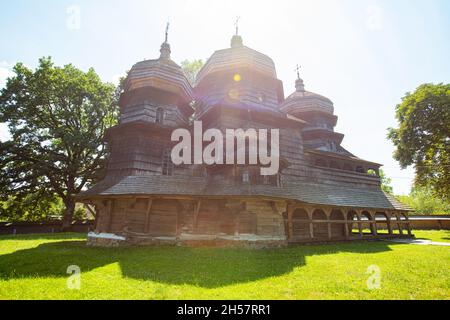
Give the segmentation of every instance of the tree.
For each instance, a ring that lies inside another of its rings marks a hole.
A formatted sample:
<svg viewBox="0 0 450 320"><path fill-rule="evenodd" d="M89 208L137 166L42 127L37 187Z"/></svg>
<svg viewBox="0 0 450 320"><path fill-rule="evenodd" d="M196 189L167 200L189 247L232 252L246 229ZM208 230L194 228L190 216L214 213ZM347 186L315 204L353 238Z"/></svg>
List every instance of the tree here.
<svg viewBox="0 0 450 320"><path fill-rule="evenodd" d="M392 195L393 194L392 179L386 176L384 170L380 169L379 172L380 179L381 183L381 187L383 191L387 193ZM366 172L370 175L376 176L376 171L371 169Z"/></svg>
<svg viewBox="0 0 450 320"><path fill-rule="evenodd" d="M197 60L192 60L194 61L186 60L185 60L181 62L181 66L185 74L191 85L195 85L195 80L198 73L203 66L204 64L203 60L199 59Z"/></svg>
<svg viewBox="0 0 450 320"><path fill-rule="evenodd" d="M392 195L393 194L392 179L386 176L384 170L380 169L380 177L382 190L387 193Z"/></svg>
<svg viewBox="0 0 450 320"><path fill-rule="evenodd" d="M75 208L74 195L82 191L84 187L100 179L104 171L107 152L103 140L104 131L116 122L118 110L118 92L112 84L104 84L92 68L84 72L69 64L63 67L56 67L50 58L42 58L34 71L19 63L13 68L15 75L9 79L0 96L0 121L8 124L11 140L0 144L0 195L3 200L13 197L16 202L32 194L39 194L43 197L51 198L55 195L59 196L64 204L63 226L68 227L72 220Z"/></svg>
<svg viewBox="0 0 450 320"><path fill-rule="evenodd" d="M390 128L388 138L393 141L396 148L393 156L403 168L414 165L416 174L415 187L428 187L438 197L446 201L450 201L450 84L423 84L413 93L407 93L400 104L396 108L396 117L399 124L398 128Z"/></svg>
<svg viewBox="0 0 450 320"><path fill-rule="evenodd" d="M418 187L413 189L410 195L406 196L398 196L398 199L402 202L406 204L414 210L418 214L432 214L436 215L443 214L450 214L450 203L442 200L434 196L430 189L423 187Z"/></svg>
<svg viewBox="0 0 450 320"><path fill-rule="evenodd" d="M59 197L55 195L49 197L49 196L39 191L35 193L30 193L22 197L9 196L5 201L0 201L0 221L16 222L19 221L30 221L34 222L38 221L49 220L56 218L60 218L64 209L64 205Z"/></svg>

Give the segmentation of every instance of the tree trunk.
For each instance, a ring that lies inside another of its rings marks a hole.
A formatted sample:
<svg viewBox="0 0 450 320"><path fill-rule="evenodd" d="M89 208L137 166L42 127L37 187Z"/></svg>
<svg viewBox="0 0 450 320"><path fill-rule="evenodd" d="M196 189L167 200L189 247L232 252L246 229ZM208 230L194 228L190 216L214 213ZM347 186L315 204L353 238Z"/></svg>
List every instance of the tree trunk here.
<svg viewBox="0 0 450 320"><path fill-rule="evenodd" d="M75 202L71 198L64 201L65 207L64 216L63 214L63 219L62 232L66 232L70 231L73 218L75 210Z"/></svg>

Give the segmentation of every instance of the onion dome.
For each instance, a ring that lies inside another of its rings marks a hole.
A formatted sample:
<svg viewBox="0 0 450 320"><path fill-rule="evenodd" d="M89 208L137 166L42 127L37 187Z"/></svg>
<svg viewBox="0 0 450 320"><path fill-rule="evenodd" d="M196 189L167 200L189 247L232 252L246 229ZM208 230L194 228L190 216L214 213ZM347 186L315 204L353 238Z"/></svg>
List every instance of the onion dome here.
<svg viewBox="0 0 450 320"><path fill-rule="evenodd" d="M129 72L124 88L124 95L132 91L145 88L148 89L150 88L174 94L185 103L190 103L193 99L192 87L182 70L182 68L170 59L171 49L166 37L166 41L161 46L159 59L150 60L146 60L136 63Z"/></svg>
<svg viewBox="0 0 450 320"><path fill-rule="evenodd" d="M304 140L305 148L327 151L335 153L343 150L340 146L345 135L333 131L337 123L337 116L334 115L334 107L331 100L321 95L306 91L303 81L298 73L298 78L296 81L296 91L288 97L281 105L280 110L308 122L302 131L302 135Z"/></svg>
<svg viewBox="0 0 450 320"><path fill-rule="evenodd" d="M334 107L331 100L321 95L307 91L306 92L303 80L299 77L296 82L296 91L289 96L284 101L281 106L281 110L287 113L294 115L299 115L303 113L310 112L321 112L333 115L334 111Z"/></svg>
<svg viewBox="0 0 450 320"><path fill-rule="evenodd" d="M230 68L237 69L247 68L262 75L275 79L277 78L275 65L272 59L266 55L243 45L242 37L238 35L234 35L231 41L231 47L226 49L216 51L209 59L197 75L196 82L198 84L202 82L209 75L220 72L226 72L230 70Z"/></svg>
<svg viewBox="0 0 450 320"><path fill-rule="evenodd" d="M220 104L236 104L242 106L246 105L261 109L269 109L279 111L279 105L284 99L283 84L277 77L274 61L270 57L248 47L244 46L241 35L235 34L231 40L231 47L214 52L203 67L199 72L196 79L195 94L196 101L202 101L205 106L200 112Z"/></svg>

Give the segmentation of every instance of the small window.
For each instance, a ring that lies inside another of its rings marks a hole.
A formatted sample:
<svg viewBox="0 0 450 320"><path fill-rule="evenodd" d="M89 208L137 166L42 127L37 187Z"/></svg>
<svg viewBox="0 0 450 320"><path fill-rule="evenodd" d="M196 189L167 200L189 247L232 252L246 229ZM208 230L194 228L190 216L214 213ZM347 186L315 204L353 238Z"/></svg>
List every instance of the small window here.
<svg viewBox="0 0 450 320"><path fill-rule="evenodd" d="M164 120L165 114L163 108L158 108L156 111L156 123L161 124L165 123L164 122Z"/></svg>
<svg viewBox="0 0 450 320"><path fill-rule="evenodd" d="M166 149L163 153L162 166L162 174L168 176L172 176L173 174L173 163L171 158L171 154L170 150Z"/></svg>
<svg viewBox="0 0 450 320"><path fill-rule="evenodd" d="M250 175L248 171L243 171L242 176L242 182L246 183L250 182Z"/></svg>
<svg viewBox="0 0 450 320"><path fill-rule="evenodd" d="M357 167L356 168L356 172L360 173L364 173L364 168L360 166L359 166Z"/></svg>

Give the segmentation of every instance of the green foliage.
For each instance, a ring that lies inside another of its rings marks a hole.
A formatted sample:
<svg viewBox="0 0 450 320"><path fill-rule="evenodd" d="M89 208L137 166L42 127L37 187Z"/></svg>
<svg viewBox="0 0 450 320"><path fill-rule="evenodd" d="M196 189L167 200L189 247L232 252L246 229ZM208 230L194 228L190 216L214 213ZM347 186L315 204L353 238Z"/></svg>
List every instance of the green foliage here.
<svg viewBox="0 0 450 320"><path fill-rule="evenodd" d="M87 210L82 205L78 204L77 205L75 208L74 215L74 220L77 221L83 221L88 220L89 216L88 218Z"/></svg>
<svg viewBox="0 0 450 320"><path fill-rule="evenodd" d="M185 60L181 62L181 66L185 74L191 85L195 85L195 80L198 73L203 66L204 64L203 60L199 59L197 60L192 60L194 61L186 60Z"/></svg>
<svg viewBox="0 0 450 320"><path fill-rule="evenodd" d="M36 222L61 218L64 210L64 205L60 198L55 196L46 196L38 192L36 193L29 193L23 198L11 196L6 201L0 201L0 221L15 222L27 221Z"/></svg>
<svg viewBox="0 0 450 320"><path fill-rule="evenodd" d="M24 198L10 197L5 201L0 201L0 221L7 222L43 222L51 220L59 220L63 218L64 208L64 204L60 197L56 196L50 197L46 197L38 193L26 195ZM74 211L73 218L74 221L85 221L93 218L87 214L88 213L84 206L77 204Z"/></svg>
<svg viewBox="0 0 450 320"><path fill-rule="evenodd" d="M418 187L414 188L409 196L397 196L398 200L406 204L416 211L417 214L430 214L434 215L445 214L450 214L450 203L436 197L431 190L425 187Z"/></svg>
<svg viewBox="0 0 450 320"><path fill-rule="evenodd" d="M19 62L14 68L15 76L9 79L0 96L0 121L8 124L11 140L0 144L0 197L5 201L12 198L23 199L29 194L39 194L46 199L55 195L61 198L66 208L64 217L66 227L71 221L75 207L73 196L81 191L86 185L96 182L102 177L105 166L107 150L103 142L104 131L116 122L118 111L118 99L119 93L113 85L103 83L93 69L84 72L69 64L63 67L54 66L51 58L42 58L34 71Z"/></svg>
<svg viewBox="0 0 450 320"><path fill-rule="evenodd" d="M392 179L386 176L384 170L380 169L379 171L381 183L381 187L383 191L389 194L393 194ZM367 171L369 175L376 175L376 172L373 170L371 169Z"/></svg>
<svg viewBox="0 0 450 320"><path fill-rule="evenodd" d="M385 172L381 169L380 170L380 175L382 190L387 193L389 194L393 194L393 192L392 179L386 176Z"/></svg>
<svg viewBox="0 0 450 320"><path fill-rule="evenodd" d="M438 197L450 202L450 84L423 84L413 93L407 93L400 104L396 108L396 117L399 124L398 129L390 128L388 138L393 141L396 148L394 157L400 164L403 169L411 165L415 167L416 174L415 185L429 188Z"/></svg>

